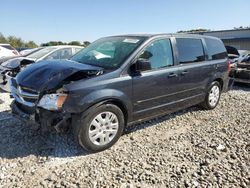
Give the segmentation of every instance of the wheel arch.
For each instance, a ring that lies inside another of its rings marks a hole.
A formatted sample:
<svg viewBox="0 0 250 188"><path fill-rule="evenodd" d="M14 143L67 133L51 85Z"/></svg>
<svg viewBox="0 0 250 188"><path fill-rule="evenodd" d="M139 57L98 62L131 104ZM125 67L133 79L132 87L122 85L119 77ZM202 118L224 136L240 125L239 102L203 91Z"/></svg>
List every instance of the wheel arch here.
<svg viewBox="0 0 250 188"><path fill-rule="evenodd" d="M131 122L132 113L131 115L131 110L129 110L129 108L122 100L115 98L111 98L113 97L109 98L108 98L97 101L90 106L85 110L88 110L90 108L100 106L104 104L111 104L115 105L120 108L123 114L124 114L125 125L125 127L130 120Z"/></svg>
<svg viewBox="0 0 250 188"><path fill-rule="evenodd" d="M115 98L108 98L110 99L101 100L103 101L99 102L100 106L102 104L112 104L118 106L120 108L124 115L125 125L127 124L129 113L128 108L125 104L124 102L119 99Z"/></svg>
<svg viewBox="0 0 250 188"><path fill-rule="evenodd" d="M221 88L219 89L223 90L224 86L224 82L222 78L217 78L213 80L219 82Z"/></svg>

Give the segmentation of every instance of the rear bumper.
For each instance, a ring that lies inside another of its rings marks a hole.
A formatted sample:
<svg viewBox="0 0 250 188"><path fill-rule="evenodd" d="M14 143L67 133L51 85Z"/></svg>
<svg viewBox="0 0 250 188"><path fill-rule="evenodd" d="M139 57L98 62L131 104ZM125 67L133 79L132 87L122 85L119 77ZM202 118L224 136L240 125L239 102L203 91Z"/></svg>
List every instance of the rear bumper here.
<svg viewBox="0 0 250 188"><path fill-rule="evenodd" d="M235 78L235 82L245 83L249 84L250 82L250 70L245 68L240 68L236 71Z"/></svg>
<svg viewBox="0 0 250 188"><path fill-rule="evenodd" d="M243 83L250 84L250 79L246 79L236 78L235 77L234 82L241 83Z"/></svg>

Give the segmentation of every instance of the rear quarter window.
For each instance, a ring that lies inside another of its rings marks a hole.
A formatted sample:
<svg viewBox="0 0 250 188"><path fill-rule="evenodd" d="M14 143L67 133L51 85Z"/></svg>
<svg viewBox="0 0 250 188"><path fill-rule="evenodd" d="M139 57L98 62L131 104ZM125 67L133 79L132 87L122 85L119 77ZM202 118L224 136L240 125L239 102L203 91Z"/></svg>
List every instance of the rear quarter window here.
<svg viewBox="0 0 250 188"><path fill-rule="evenodd" d="M181 64L192 63L197 62L201 62L205 60L205 56L203 46L201 39L187 38L176 38L176 44L178 52L179 62Z"/></svg>
<svg viewBox="0 0 250 188"><path fill-rule="evenodd" d="M208 58L210 60L214 60L223 59L227 57L227 52L225 47L222 41L218 39L206 38L205 39L206 44L207 48Z"/></svg>

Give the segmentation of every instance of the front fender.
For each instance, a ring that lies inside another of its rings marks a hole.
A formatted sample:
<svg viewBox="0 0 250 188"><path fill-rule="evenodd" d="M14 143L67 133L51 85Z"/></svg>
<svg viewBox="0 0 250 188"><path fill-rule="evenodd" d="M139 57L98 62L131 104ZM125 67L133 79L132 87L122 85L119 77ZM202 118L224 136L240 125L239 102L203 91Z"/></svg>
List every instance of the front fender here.
<svg viewBox="0 0 250 188"><path fill-rule="evenodd" d="M69 97L65 102L63 106L64 111L71 113L80 113L84 111L95 104L99 103L103 101L112 100L118 101L123 104L123 105L126 109L128 114L128 117L131 117L132 111L132 103L130 98L122 92L118 90L114 89L100 89L102 90L97 90L90 93L84 96L78 95L80 94L75 94L69 95Z"/></svg>

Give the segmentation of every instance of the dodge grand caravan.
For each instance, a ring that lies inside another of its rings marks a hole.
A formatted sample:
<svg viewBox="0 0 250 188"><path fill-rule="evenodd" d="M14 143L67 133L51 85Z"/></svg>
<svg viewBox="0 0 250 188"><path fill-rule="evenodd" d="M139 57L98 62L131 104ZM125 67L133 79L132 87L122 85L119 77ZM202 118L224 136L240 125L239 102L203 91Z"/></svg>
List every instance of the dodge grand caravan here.
<svg viewBox="0 0 250 188"><path fill-rule="evenodd" d="M26 68L11 80L11 95L14 99L12 106L12 112L23 119L36 122L42 127L53 126L59 131L71 126L75 135L77 142L85 149L96 152L106 149L112 146L122 134L125 127L134 123L172 112L198 104L207 109L214 109L219 101L221 92L227 91L229 67L226 50L221 40L211 37L196 35L158 34L160 35L129 35L101 38L76 54L69 60L41 61Z"/></svg>

